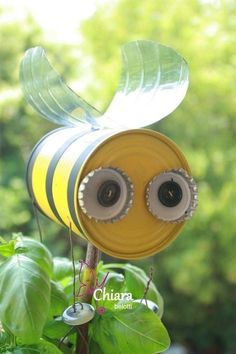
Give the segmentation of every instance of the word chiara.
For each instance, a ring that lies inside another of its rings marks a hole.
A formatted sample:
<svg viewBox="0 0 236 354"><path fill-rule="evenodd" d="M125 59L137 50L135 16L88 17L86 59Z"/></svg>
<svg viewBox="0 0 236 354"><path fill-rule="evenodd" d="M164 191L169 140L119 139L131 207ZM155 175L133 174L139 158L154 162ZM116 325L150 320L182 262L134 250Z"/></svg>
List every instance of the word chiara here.
<svg viewBox="0 0 236 354"><path fill-rule="evenodd" d="M115 309L132 309L132 303L131 303L133 300L132 295L133 294L124 292L125 293L120 293L114 292L114 289L112 289L108 292L106 291L106 287L104 286L108 278L109 274L109 272L108 271L101 283L99 283L94 270L95 269L91 269L89 265L84 261L80 261L81 264L79 274L80 283L81 283L77 296L81 296L81 291L83 288L86 294L93 294L93 298L97 301L107 301L105 300L112 301L121 301L121 303L115 303L114 306ZM89 283L84 283L81 278L81 274L83 269L87 269L90 273L93 278L96 279L96 283L94 288L90 288L88 284Z"/></svg>
<svg viewBox="0 0 236 354"><path fill-rule="evenodd" d="M100 301L101 300L106 301L104 300L113 301L133 301L132 294L130 293L117 293L112 289L108 292L106 292L106 287L102 288L98 288L94 291L93 296L96 301Z"/></svg>

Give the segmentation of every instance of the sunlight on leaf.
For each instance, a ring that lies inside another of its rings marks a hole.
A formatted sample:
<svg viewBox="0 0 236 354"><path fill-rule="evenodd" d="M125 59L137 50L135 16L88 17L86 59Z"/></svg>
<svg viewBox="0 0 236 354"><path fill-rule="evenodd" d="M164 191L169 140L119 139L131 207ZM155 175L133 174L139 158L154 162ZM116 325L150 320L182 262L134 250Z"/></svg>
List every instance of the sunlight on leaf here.
<svg viewBox="0 0 236 354"><path fill-rule="evenodd" d="M50 303L50 283L48 275L44 272L38 264L29 258L22 255L15 255L1 264L0 269L0 319L10 330L14 335L20 338L23 343L30 344L37 342L40 337L48 314Z"/></svg>
<svg viewBox="0 0 236 354"><path fill-rule="evenodd" d="M101 316L96 316L94 321L91 322L91 329L90 336L100 347L104 353L123 354L123 353L130 354L150 354L163 352L169 348L170 340L167 332L159 317L150 310L144 305L133 305L133 310L113 311L106 310L105 314Z"/></svg>

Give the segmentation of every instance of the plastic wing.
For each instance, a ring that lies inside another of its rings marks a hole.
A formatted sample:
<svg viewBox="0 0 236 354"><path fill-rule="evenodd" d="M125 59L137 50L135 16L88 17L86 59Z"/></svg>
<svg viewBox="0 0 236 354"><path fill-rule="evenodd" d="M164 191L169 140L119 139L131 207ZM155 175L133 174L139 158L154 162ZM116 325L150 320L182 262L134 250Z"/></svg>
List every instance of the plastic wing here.
<svg viewBox="0 0 236 354"><path fill-rule="evenodd" d="M27 100L39 114L50 121L60 125L73 126L78 126L85 123L96 127L98 126L96 118L101 115L97 110L86 102L65 84L62 78L52 67L46 57L44 49L40 47L36 47L28 50L25 55L21 63L20 72L20 79L24 94Z"/></svg>
<svg viewBox="0 0 236 354"><path fill-rule="evenodd" d="M152 41L141 40L127 43L122 47L122 57L123 65L120 83L114 97L103 118L104 120L109 121L111 126L120 126L126 128L136 128L146 126L158 121L165 117L175 110L185 96L188 86L188 66L185 60L171 48Z"/></svg>

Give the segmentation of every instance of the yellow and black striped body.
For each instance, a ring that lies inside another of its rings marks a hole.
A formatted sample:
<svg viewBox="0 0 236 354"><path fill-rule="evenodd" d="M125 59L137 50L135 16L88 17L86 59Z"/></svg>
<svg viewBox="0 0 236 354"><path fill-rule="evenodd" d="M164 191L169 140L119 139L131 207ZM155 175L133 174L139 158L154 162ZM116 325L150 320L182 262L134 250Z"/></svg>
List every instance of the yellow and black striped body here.
<svg viewBox="0 0 236 354"><path fill-rule="evenodd" d="M63 127L53 131L41 139L34 149L29 160L27 171L27 182L30 195L39 210L57 223L67 226L71 225L73 232L87 239L104 252L118 258L131 259L136 259L152 255L167 246L177 235L185 222L175 224L162 221L153 217L147 208L145 200L145 189L147 185L158 173L175 168L182 168L190 173L187 161L175 143L164 136L153 131L142 129L119 131L109 129L93 130L81 132L81 128L67 128ZM127 216L115 223L100 223L91 219L80 209L78 201L78 189L81 181L89 172L100 167L112 167L121 169L130 177L133 183L135 192L133 204Z"/></svg>

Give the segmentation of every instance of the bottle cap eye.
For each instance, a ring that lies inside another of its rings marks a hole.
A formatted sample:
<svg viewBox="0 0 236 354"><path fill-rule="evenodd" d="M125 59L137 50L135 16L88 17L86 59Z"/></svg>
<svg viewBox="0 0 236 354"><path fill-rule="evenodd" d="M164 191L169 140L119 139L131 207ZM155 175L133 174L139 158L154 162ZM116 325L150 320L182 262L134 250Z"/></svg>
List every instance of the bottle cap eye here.
<svg viewBox="0 0 236 354"><path fill-rule="evenodd" d="M195 182L192 177L190 177L184 169L177 169L162 173L154 178L149 184L146 191L147 206L148 206L150 212L157 218L165 221L174 222L180 222L190 218L197 206L197 187Z"/></svg>
<svg viewBox="0 0 236 354"><path fill-rule="evenodd" d="M182 190L179 184L173 181L173 179L169 180L171 181L167 181L161 184L158 190L158 198L163 205L167 207L174 207L178 205L181 202L183 194Z"/></svg>
<svg viewBox="0 0 236 354"><path fill-rule="evenodd" d="M133 201L133 185L129 177L125 173L118 169L114 168L100 168L90 172L82 181L79 187L79 191L78 196L79 204L83 212L89 217L101 222L113 222L121 219L128 213Z"/></svg>
<svg viewBox="0 0 236 354"><path fill-rule="evenodd" d="M119 199L121 194L121 188L118 182L114 180L108 180L104 182L100 185L100 186L97 193L97 199L100 205L104 207L110 207L114 205Z"/></svg>

